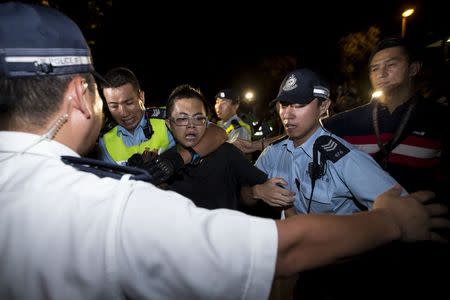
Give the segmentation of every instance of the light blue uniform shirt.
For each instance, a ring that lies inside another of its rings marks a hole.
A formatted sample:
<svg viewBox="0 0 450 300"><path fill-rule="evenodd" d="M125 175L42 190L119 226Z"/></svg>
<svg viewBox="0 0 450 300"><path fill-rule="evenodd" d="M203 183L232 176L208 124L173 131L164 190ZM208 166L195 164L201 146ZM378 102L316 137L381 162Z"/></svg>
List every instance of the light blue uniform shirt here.
<svg viewBox="0 0 450 300"><path fill-rule="evenodd" d="M307 213L311 191L311 180L308 170L308 165L313 159L313 144L320 135L331 135L349 149L348 153L335 162L327 161L324 175L316 181L311 204L311 213L350 214L361 210L353 203L357 201L370 209L376 197L398 183L374 161L370 155L356 148L342 139L333 135L319 127L313 135L301 146L295 147L289 138L270 146L265 149L256 162L256 166L270 177L281 177L288 182L287 189L296 193L294 204L296 211L300 213ZM357 199L352 200L353 196Z"/></svg>
<svg viewBox="0 0 450 300"><path fill-rule="evenodd" d="M144 129L148 121L147 120L144 115L138 125L135 129L133 134L131 133L125 128L120 125L117 125L118 129L117 132L118 136L121 136L124 144L127 146L133 146L138 145L148 140L144 133ZM107 150L104 141L102 136L99 140L100 154L100 160L116 164L116 162L112 159ZM168 133L169 144L167 149L171 148L171 147L175 146L175 141L171 132L167 129Z"/></svg>

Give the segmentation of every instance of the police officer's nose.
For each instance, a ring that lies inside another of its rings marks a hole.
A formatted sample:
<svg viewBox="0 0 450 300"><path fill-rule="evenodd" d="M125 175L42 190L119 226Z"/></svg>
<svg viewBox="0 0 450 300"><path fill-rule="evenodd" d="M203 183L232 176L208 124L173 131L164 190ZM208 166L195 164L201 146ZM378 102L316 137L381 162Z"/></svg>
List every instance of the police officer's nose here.
<svg viewBox="0 0 450 300"><path fill-rule="evenodd" d="M289 105L290 106L286 106L283 110L281 114L281 118L284 120L285 119L289 119L293 117L294 116L293 111L294 113L294 109L293 107Z"/></svg>
<svg viewBox="0 0 450 300"><path fill-rule="evenodd" d="M119 105L118 107L118 111L121 116L127 115L126 114L127 112L124 106L125 105Z"/></svg>

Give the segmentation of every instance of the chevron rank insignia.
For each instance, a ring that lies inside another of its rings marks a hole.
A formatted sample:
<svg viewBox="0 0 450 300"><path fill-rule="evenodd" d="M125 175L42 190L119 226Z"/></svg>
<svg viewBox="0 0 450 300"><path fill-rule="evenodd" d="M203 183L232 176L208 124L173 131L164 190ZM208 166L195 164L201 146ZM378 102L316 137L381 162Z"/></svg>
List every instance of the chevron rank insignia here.
<svg viewBox="0 0 450 300"><path fill-rule="evenodd" d="M336 162L348 153L350 152L350 150L338 140L330 136L322 136L317 139L321 139L320 144L321 151L320 149L321 154L326 156L328 160L330 160L334 163Z"/></svg>

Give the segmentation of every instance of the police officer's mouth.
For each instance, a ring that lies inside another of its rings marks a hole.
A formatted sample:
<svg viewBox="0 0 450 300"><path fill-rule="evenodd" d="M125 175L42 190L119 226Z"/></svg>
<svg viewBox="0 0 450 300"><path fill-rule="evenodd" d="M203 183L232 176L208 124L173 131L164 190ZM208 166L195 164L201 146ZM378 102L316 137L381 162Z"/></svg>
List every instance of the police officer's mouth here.
<svg viewBox="0 0 450 300"><path fill-rule="evenodd" d="M287 123L287 121L282 122L284 123L285 130L286 129L292 129L297 127L296 125L289 123Z"/></svg>
<svg viewBox="0 0 450 300"><path fill-rule="evenodd" d="M128 118L122 119L122 122L127 125L130 125L134 123L134 119L136 118L133 117Z"/></svg>

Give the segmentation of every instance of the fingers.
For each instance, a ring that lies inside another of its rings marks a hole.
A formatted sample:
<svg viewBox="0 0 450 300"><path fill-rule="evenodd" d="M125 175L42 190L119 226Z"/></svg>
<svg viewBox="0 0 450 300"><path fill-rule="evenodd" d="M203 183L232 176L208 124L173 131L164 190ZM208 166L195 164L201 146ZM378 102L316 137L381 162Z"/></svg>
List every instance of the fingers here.
<svg viewBox="0 0 450 300"><path fill-rule="evenodd" d="M289 185L288 184L283 178L279 177L274 177L276 178L271 178L269 181L273 184L281 184L283 186Z"/></svg>
<svg viewBox="0 0 450 300"><path fill-rule="evenodd" d="M433 192L429 191L416 191L418 192L411 193L410 196L411 196L417 200L422 203L424 203L429 200L434 198L435 196L435 194Z"/></svg>
<svg viewBox="0 0 450 300"><path fill-rule="evenodd" d="M402 188L397 183L396 185L386 191L379 196L400 196L401 192L402 192Z"/></svg>
<svg viewBox="0 0 450 300"><path fill-rule="evenodd" d="M446 205L438 204L430 204L424 206L426 210L430 216L435 216L442 215L448 212L448 207L444 206Z"/></svg>
<svg viewBox="0 0 450 300"><path fill-rule="evenodd" d="M278 189L282 191L280 192L287 193L286 195L279 193L275 191L268 196L265 201L269 204L273 206L283 207L292 205L294 201L294 195L289 191L279 188Z"/></svg>

